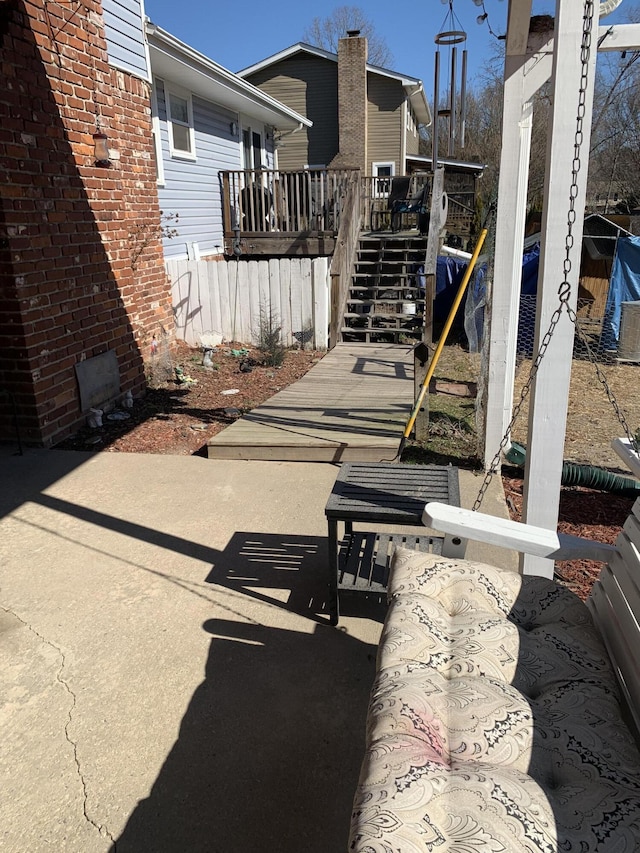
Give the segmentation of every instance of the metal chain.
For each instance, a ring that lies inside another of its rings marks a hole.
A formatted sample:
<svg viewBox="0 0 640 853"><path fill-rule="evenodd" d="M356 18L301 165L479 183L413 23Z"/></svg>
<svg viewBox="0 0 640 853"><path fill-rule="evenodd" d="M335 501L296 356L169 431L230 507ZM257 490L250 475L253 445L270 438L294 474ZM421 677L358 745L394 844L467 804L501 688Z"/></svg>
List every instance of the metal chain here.
<svg viewBox="0 0 640 853"><path fill-rule="evenodd" d="M569 308L569 315L576 328L579 338L586 350L588 358L594 366L598 378L605 391L607 398L611 404L629 442L632 448L636 453L640 452L640 444L629 428L627 421L614 393L609 384L606 376L599 364L590 344L587 336L582 328L579 318L573 309Z"/></svg>
<svg viewBox="0 0 640 853"><path fill-rule="evenodd" d="M543 338L527 379L521 391L520 400L514 408L511 419L495 455L485 476L472 510L478 510L494 475L498 471L502 454L509 443L512 429L526 399L564 308L571 319L571 310L568 303L571 296L571 285L568 279L572 268L571 254L574 244L573 230L577 216L575 207L578 193L578 178L581 167L581 149L584 141L583 124L586 111L586 96L594 12L594 0L584 0L583 27L580 56L581 62L581 75L574 141L574 155L572 163L572 179L569 194L569 202L567 218L567 231L565 239L565 257L563 263L563 278L558 289L559 303L551 317L548 329Z"/></svg>

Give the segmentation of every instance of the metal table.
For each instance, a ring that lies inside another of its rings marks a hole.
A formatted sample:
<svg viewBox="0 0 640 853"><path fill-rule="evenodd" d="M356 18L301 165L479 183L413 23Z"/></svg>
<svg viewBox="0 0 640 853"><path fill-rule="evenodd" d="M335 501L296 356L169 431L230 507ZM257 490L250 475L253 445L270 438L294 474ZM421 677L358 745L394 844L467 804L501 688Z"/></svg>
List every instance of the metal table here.
<svg viewBox="0 0 640 853"><path fill-rule="evenodd" d="M424 466L388 463L344 463L341 468L325 508L328 525L329 567L329 608L331 625L337 624L339 617L338 590L346 589L367 594L384 594L387 588L390 558L397 545L442 554L444 538L427 535L388 534L353 530L353 522L375 522L393 525L422 526L422 514L425 504L431 500L460 506L459 473L457 467L430 465ZM452 540L450 548L445 548L447 554L461 556L465 545ZM339 540L338 523L344 525L344 536Z"/></svg>

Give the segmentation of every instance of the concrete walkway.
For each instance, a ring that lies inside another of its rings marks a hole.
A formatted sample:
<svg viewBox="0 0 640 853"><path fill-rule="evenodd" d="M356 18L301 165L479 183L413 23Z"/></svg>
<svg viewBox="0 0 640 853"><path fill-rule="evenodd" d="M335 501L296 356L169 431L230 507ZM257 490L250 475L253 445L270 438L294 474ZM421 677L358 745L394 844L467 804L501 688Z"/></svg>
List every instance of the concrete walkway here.
<svg viewBox="0 0 640 853"><path fill-rule="evenodd" d="M335 465L273 462L209 461L202 458L30 450L22 457L13 456L0 450L0 647L1 653L0 836L5 853L60 851L67 853L248 853L331 853L345 850L351 805L363 750L364 721L382 615L374 604L346 606L338 630L328 626L326 615L326 528L323 510L337 473ZM480 482L467 472L462 477L463 504L470 506ZM500 483L496 479L485 509L505 515ZM512 554L483 551L480 555L514 566Z"/></svg>

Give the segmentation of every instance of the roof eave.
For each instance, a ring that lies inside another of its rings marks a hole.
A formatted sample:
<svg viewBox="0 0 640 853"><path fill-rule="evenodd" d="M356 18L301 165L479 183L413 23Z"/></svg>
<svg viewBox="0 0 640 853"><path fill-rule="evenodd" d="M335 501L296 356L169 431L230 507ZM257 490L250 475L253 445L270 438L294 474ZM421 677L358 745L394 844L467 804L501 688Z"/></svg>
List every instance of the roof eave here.
<svg viewBox="0 0 640 853"><path fill-rule="evenodd" d="M278 101L240 77L184 43L166 31L147 21L146 31L151 61L151 70L155 76L167 78L176 83L186 84L197 95L234 111L252 115L275 127L286 129L312 125L311 121Z"/></svg>

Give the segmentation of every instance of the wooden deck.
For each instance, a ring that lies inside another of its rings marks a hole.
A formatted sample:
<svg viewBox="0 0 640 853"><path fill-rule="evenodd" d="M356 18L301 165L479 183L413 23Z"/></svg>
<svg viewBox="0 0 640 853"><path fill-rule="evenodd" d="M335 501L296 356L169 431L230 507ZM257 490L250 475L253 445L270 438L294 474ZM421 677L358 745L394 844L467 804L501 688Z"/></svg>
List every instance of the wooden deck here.
<svg viewBox="0 0 640 853"><path fill-rule="evenodd" d="M208 441L208 457L214 459L237 459L334 462L351 461L390 461L395 455L413 403L413 357L411 348L404 345L382 344L341 343L332 350L301 379L228 427Z"/></svg>

